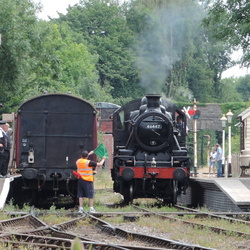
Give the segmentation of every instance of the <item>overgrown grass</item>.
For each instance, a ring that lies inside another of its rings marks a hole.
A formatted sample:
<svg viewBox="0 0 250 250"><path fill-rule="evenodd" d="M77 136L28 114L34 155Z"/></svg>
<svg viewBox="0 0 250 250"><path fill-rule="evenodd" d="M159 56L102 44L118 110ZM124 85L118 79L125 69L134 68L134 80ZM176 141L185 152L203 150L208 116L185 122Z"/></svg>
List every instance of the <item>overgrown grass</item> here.
<svg viewBox="0 0 250 250"><path fill-rule="evenodd" d="M18 206L13 204L13 200L11 200L7 203L9 204L5 204L4 209L3 211L8 212L28 212L26 213L30 212L31 208L30 205L26 204L24 204L22 209L18 209L20 208Z"/></svg>
<svg viewBox="0 0 250 250"><path fill-rule="evenodd" d="M95 175L94 180L95 189L109 189L113 188L113 182L111 178L111 174L109 170L98 170L98 173Z"/></svg>

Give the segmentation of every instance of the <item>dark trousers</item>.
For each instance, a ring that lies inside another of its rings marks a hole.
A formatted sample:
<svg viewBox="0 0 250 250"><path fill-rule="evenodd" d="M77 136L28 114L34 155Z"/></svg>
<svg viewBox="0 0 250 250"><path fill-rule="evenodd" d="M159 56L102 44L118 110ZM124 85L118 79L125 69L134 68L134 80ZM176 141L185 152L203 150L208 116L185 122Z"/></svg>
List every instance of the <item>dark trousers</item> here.
<svg viewBox="0 0 250 250"><path fill-rule="evenodd" d="M4 162L5 158L4 149L3 147L0 147L0 174L3 175L4 171Z"/></svg>
<svg viewBox="0 0 250 250"><path fill-rule="evenodd" d="M8 166L10 158L10 151L5 149L4 148L3 153L1 149L0 151L0 174L3 176L7 175L8 170Z"/></svg>

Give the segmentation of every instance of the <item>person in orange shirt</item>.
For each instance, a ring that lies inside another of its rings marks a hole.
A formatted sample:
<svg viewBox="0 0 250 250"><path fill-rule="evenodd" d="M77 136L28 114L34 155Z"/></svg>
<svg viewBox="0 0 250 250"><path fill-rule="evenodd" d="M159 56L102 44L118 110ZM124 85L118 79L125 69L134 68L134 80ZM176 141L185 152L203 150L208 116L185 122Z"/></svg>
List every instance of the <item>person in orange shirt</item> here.
<svg viewBox="0 0 250 250"><path fill-rule="evenodd" d="M93 185L94 177L94 170L98 167L102 166L106 158L107 157L103 156L101 161L99 162L92 161L87 159L89 155L93 154L95 152L91 151L90 152L86 151L83 151L82 153L82 157L76 161L77 171L81 176L78 181L78 195L77 193L79 200L79 213L83 213L83 204L84 198L88 198L89 200L90 212L92 213L96 212L93 206L94 202L94 183Z"/></svg>

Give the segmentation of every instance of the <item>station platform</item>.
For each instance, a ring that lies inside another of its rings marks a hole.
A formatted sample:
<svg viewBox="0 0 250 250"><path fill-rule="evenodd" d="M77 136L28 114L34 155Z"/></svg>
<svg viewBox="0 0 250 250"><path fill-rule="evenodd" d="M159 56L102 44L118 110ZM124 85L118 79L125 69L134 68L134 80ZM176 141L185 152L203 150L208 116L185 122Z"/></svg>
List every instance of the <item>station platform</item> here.
<svg viewBox="0 0 250 250"><path fill-rule="evenodd" d="M214 211L229 212L250 212L250 178L213 178L191 177L189 185L186 195L181 195L178 199L178 204L185 204L194 207L205 207Z"/></svg>
<svg viewBox="0 0 250 250"><path fill-rule="evenodd" d="M7 177L3 178L0 178L0 209L3 209L7 198L8 196L11 185L11 184L15 179L16 178L20 178L21 175L15 175Z"/></svg>
<svg viewBox="0 0 250 250"><path fill-rule="evenodd" d="M13 176L8 178L0 178L0 209L3 209L5 203L9 192L10 186L10 182L14 180Z"/></svg>

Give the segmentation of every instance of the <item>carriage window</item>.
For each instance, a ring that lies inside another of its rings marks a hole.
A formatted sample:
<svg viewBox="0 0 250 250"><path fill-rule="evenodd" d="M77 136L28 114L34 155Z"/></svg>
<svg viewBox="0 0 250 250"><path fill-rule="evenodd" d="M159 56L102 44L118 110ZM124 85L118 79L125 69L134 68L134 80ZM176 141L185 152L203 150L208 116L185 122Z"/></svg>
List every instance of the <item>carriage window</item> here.
<svg viewBox="0 0 250 250"><path fill-rule="evenodd" d="M117 117L117 129L124 129L124 111L121 111Z"/></svg>

